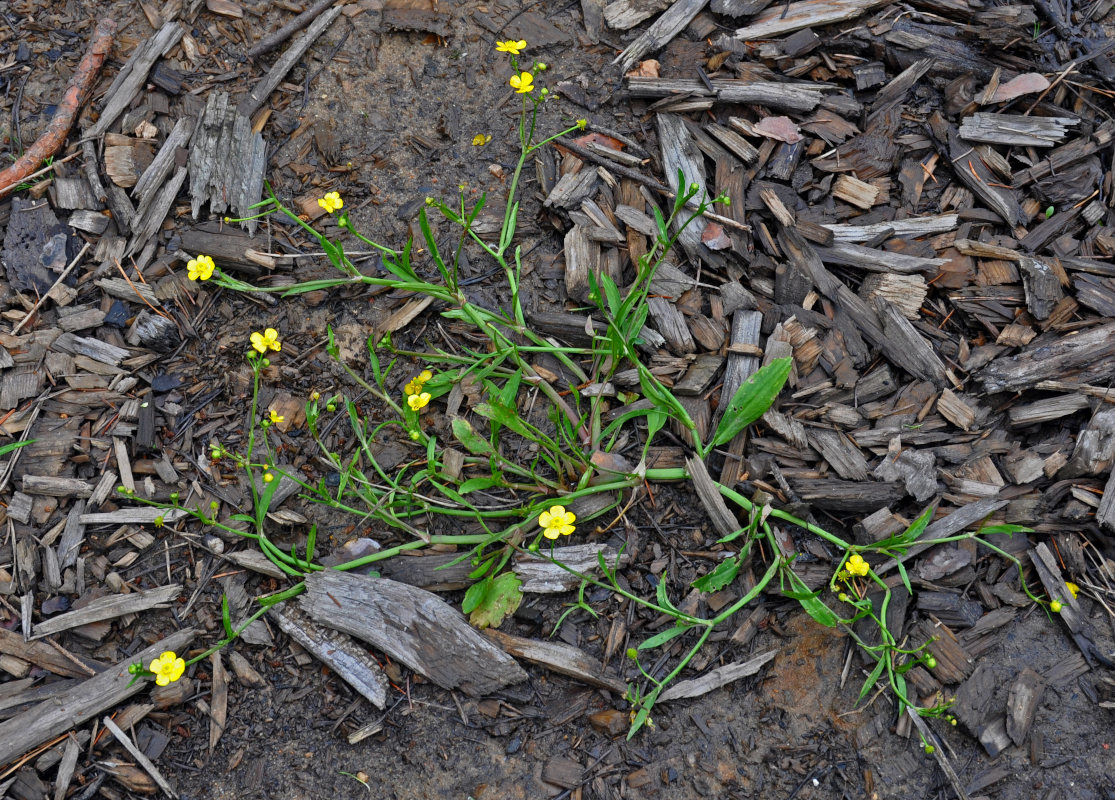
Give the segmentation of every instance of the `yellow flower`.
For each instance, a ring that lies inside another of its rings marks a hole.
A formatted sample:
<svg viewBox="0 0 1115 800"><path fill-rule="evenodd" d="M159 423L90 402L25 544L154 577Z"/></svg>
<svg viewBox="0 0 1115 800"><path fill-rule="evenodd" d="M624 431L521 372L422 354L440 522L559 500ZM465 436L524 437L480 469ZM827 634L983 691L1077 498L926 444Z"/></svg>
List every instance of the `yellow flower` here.
<svg viewBox="0 0 1115 800"><path fill-rule="evenodd" d="M533 83L533 75L529 72L523 72L519 75L512 76L509 81L511 87L515 89L517 93L523 94L531 92L534 88Z"/></svg>
<svg viewBox="0 0 1115 800"><path fill-rule="evenodd" d="M1078 597L1080 589L1078 585L1070 581L1066 581L1066 586L1074 598Z"/></svg>
<svg viewBox="0 0 1115 800"><path fill-rule="evenodd" d="M858 553L852 555L846 563L846 568L851 575L866 576L870 570L869 564Z"/></svg>
<svg viewBox="0 0 1115 800"><path fill-rule="evenodd" d="M422 393L413 394L408 397L407 400L408 405L412 410L417 411L426 406L431 401L431 395L427 392L420 392Z"/></svg>
<svg viewBox="0 0 1115 800"><path fill-rule="evenodd" d="M413 396L421 393L424 384L432 378L432 373L428 370L423 370L419 375L414 377L404 388L404 392L406 396Z"/></svg>
<svg viewBox="0 0 1115 800"><path fill-rule="evenodd" d="M156 685L165 686L178 680L185 671L185 662L172 651L166 651L150 663L149 670L156 675Z"/></svg>
<svg viewBox="0 0 1115 800"><path fill-rule="evenodd" d="M561 535L571 535L575 529L576 515L572 512L566 511L565 506L555 505L540 514L538 523L543 529L543 535L547 538L552 540L556 539Z"/></svg>
<svg viewBox="0 0 1115 800"><path fill-rule="evenodd" d="M576 120L576 127L583 130L587 127L587 119L582 119Z"/></svg>
<svg viewBox="0 0 1115 800"><path fill-rule="evenodd" d="M265 483L271 483L274 479L274 475L271 473L266 473L262 476Z"/></svg>
<svg viewBox="0 0 1115 800"><path fill-rule="evenodd" d="M274 409L269 409L269 419L272 424L276 424L284 422L285 417L278 414Z"/></svg>
<svg viewBox="0 0 1115 800"><path fill-rule="evenodd" d="M492 138L490 134L477 134L472 141L473 146L483 146L490 142Z"/></svg>
<svg viewBox="0 0 1115 800"><path fill-rule="evenodd" d="M253 332L250 337L251 345L255 350L262 354L269 349L277 352L281 350L281 344L278 340L278 332L272 328L268 328L263 332Z"/></svg>
<svg viewBox="0 0 1115 800"><path fill-rule="evenodd" d="M526 47L528 43L524 40L510 40L506 41L497 41L496 48L498 52L505 52L514 55L519 55Z"/></svg>
<svg viewBox="0 0 1115 800"><path fill-rule="evenodd" d="M210 278L215 268L214 260L209 256L200 254L194 259L189 260L187 266L189 279L204 281Z"/></svg>
<svg viewBox="0 0 1115 800"><path fill-rule="evenodd" d="M331 213L342 208L344 204L338 192L328 192L323 198L318 200L318 205L328 212Z"/></svg>

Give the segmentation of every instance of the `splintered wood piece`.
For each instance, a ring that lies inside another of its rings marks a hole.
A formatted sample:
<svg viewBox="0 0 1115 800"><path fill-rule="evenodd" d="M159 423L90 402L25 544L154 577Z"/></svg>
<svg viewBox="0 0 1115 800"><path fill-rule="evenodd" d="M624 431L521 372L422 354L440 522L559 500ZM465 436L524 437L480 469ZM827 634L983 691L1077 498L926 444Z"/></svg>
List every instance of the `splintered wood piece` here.
<svg viewBox="0 0 1115 800"><path fill-rule="evenodd" d="M809 27L817 27L850 20L871 9L885 4L886 0L800 0L784 4L778 4L764 11L747 26L736 30L733 37L742 42L772 38Z"/></svg>
<svg viewBox="0 0 1115 800"><path fill-rule="evenodd" d="M693 482L694 488L711 519L714 527L721 536L727 536L734 533L740 529L740 525L735 515L728 507L713 481L703 460L696 458L691 458L686 461L686 470Z"/></svg>
<svg viewBox="0 0 1115 800"><path fill-rule="evenodd" d="M943 417L965 431L969 431L974 427L976 418L975 410L960 396L945 387L938 400L936 408Z"/></svg>
<svg viewBox="0 0 1115 800"><path fill-rule="evenodd" d="M731 399L747 379L751 377L760 367L760 358L757 351L760 344L763 313L758 311L741 309L733 313L727 361L721 394L722 400L718 407L714 421L718 424Z"/></svg>
<svg viewBox="0 0 1115 800"><path fill-rule="evenodd" d="M703 156L696 146L684 119L678 115L657 113L656 120L664 174L672 192L676 194L685 193L687 186L698 186L697 197L708 195ZM689 258L695 263L699 263L701 256L702 236L707 223L702 216L685 225L686 215L682 214L675 220L674 227L678 232L678 238ZM679 172L686 186L679 185Z"/></svg>
<svg viewBox="0 0 1115 800"><path fill-rule="evenodd" d="M838 177L833 187L832 192L833 197L843 200L863 210L868 210L878 202L879 190L876 186L848 175L844 174Z"/></svg>
<svg viewBox="0 0 1115 800"><path fill-rule="evenodd" d="M1054 308L1064 295L1060 281L1054 269L1049 265L1029 256L1022 256L1017 263L1022 274L1027 308L1036 320L1047 320Z"/></svg>
<svg viewBox="0 0 1115 800"><path fill-rule="evenodd" d="M366 649L346 634L317 625L292 603L284 603L269 612L269 616L276 621L280 628L301 646L333 670L354 689L380 710L386 705L386 692L390 681L379 665Z"/></svg>
<svg viewBox="0 0 1115 800"><path fill-rule="evenodd" d="M930 127L942 156L953 165L956 177L981 199L1010 226L1018 225L1023 217L1016 192L1010 188L1004 188L1000 185L991 186L1000 183L970 145L961 138L954 126L947 122L941 112L934 112L929 121Z"/></svg>
<svg viewBox="0 0 1115 800"><path fill-rule="evenodd" d="M599 243L592 240L584 226L574 225L564 236L565 268L565 281L566 291L570 298L580 303L588 302L591 291L590 274L599 279L601 267L601 248Z"/></svg>
<svg viewBox="0 0 1115 800"><path fill-rule="evenodd" d="M603 16L609 27L618 31L627 30L637 25L670 5L670 0L617 0L608 4L603 10Z"/></svg>
<svg viewBox="0 0 1115 800"><path fill-rule="evenodd" d="M1100 504L1096 512L1096 518L1098 523L1105 529L1109 531L1115 531L1115 469L1113 469L1105 485Z"/></svg>
<svg viewBox="0 0 1115 800"><path fill-rule="evenodd" d="M906 319L915 320L920 319L920 310L928 291L926 280L920 275L885 274L869 274L861 284L859 295L865 302L872 303L877 296L894 305Z"/></svg>
<svg viewBox="0 0 1115 800"><path fill-rule="evenodd" d="M1040 147L1051 147L1064 138L1068 128L1078 125L1080 120L1076 118L1060 117L1044 117L984 112L977 112L963 119L958 134L965 140L1001 144Z"/></svg>
<svg viewBox="0 0 1115 800"><path fill-rule="evenodd" d="M934 655L939 664L934 670L934 676L946 684L959 684L972 674L974 667L974 661L960 643L950 628L942 623L935 624L929 621L924 621L915 626L913 636L919 643L923 642L927 643L926 649Z"/></svg>
<svg viewBox="0 0 1115 800"><path fill-rule="evenodd" d="M1021 746L1026 739L1045 690L1046 683L1043 677L1027 666L1019 673L1010 689L1007 709L1006 728L1008 734L1016 745Z"/></svg>
<svg viewBox="0 0 1115 800"><path fill-rule="evenodd" d="M158 519L167 524L178 521L186 516L187 512L183 509L164 509L153 507L128 507L109 512L98 512L81 514L78 521L83 525L131 524L142 525L154 525Z"/></svg>
<svg viewBox="0 0 1115 800"><path fill-rule="evenodd" d="M148 688L147 681L134 681L127 667L133 662L148 664L164 651L182 652L194 638L194 628L172 634L158 643L135 654L129 662L123 662L71 687L64 692L0 723L0 763L7 764L26 752L74 727L79 726L99 713Z"/></svg>
<svg viewBox="0 0 1115 800"><path fill-rule="evenodd" d="M556 593L573 590L582 582L579 577L535 553L517 553L513 560L512 569L523 582L520 590L525 593ZM610 570L625 566L630 562L631 554L625 549L621 555L616 548L600 543L588 543L556 548L552 552L553 558L578 573L595 573L599 571L599 557L601 553Z"/></svg>
<svg viewBox="0 0 1115 800"><path fill-rule="evenodd" d="M665 340L671 352L677 355L682 356L692 353L696 350L696 346L684 318L673 303L663 297L649 297L646 301L655 327Z"/></svg>
<svg viewBox="0 0 1115 800"><path fill-rule="evenodd" d="M656 51L667 44L690 23L710 0L676 0L671 7L634 40L613 60L612 64L619 64L623 73L629 70L646 55ZM607 18L607 8L604 14Z"/></svg>
<svg viewBox="0 0 1115 800"><path fill-rule="evenodd" d="M866 242L875 240L882 236L905 238L914 238L956 230L959 223L959 216L954 213L920 217L913 217L903 220L895 220L867 225L829 224L823 226L832 231L837 242Z"/></svg>
<svg viewBox="0 0 1115 800"><path fill-rule="evenodd" d="M1043 380L1050 379L1065 380L1072 377L1083 383L1100 382L1108 377L1115 368L1115 323L1109 323L1084 331L1074 331L1051 341L1040 341L1014 356L997 358L976 374L976 379L981 382L988 393L1025 390Z"/></svg>
<svg viewBox="0 0 1115 800"><path fill-rule="evenodd" d="M679 78L655 78L631 76L626 78L629 96L641 98L691 97L714 99L718 103L745 105L754 104L801 112L814 110L824 97L821 86L800 85L777 82L719 78L706 83L697 79ZM739 147L742 153L755 152L751 157L741 156L748 164L757 158L759 151L741 139L723 143L734 151ZM738 118L731 118L731 123L748 135L762 135L752 124ZM718 126L717 138L723 140L722 136L727 130Z"/></svg>
<svg viewBox="0 0 1115 800"><path fill-rule="evenodd" d="M137 46L104 95L108 100L96 123L84 133L85 138L97 138L104 134L126 108L130 105L136 94L146 83L151 69L157 60L168 53L181 39L185 32L184 28L178 21L171 21L166 23L150 37L141 44Z"/></svg>
<svg viewBox="0 0 1115 800"><path fill-rule="evenodd" d="M881 506L896 503L907 494L902 484L895 482L869 482L811 479L790 479L791 485L804 502L826 510L852 512L862 512L873 511Z"/></svg>
<svg viewBox="0 0 1115 800"><path fill-rule="evenodd" d="M141 217L145 215L156 196L158 191L175 168L179 149L187 146L194 130L196 119L189 117L182 117L177 122L154 158L136 182L132 190L132 195L137 201L136 215ZM207 253L211 251L198 251Z"/></svg>
<svg viewBox="0 0 1115 800"><path fill-rule="evenodd" d="M265 76L253 89L250 94L241 100L237 108L238 112L245 117L250 117L261 107L268 97L305 53L336 19L343 11L343 6L335 6L324 13L314 21L298 39L285 50Z"/></svg>
<svg viewBox="0 0 1115 800"><path fill-rule="evenodd" d="M431 593L393 581L325 570L306 577L307 592L299 599L301 606L315 621L351 635L371 644L445 689L459 689L471 696L483 696L507 685L527 680L527 675L513 660L474 630L460 613Z"/></svg>
<svg viewBox="0 0 1115 800"><path fill-rule="evenodd" d="M510 634L488 627L483 633L511 656L544 666L554 672L568 676L587 684L622 694L627 691L627 685L621 678L607 674L593 658L578 648L566 644L538 641Z"/></svg>
<svg viewBox="0 0 1115 800"><path fill-rule="evenodd" d="M228 673L222 661L219 649L210 656L212 679L210 706L209 753L213 752L224 731L227 719L228 695Z"/></svg>
<svg viewBox="0 0 1115 800"><path fill-rule="evenodd" d="M161 773L153 762L133 743L131 739L109 715L102 718L102 723L112 734L138 764L143 768L165 794L173 798L178 798L178 794Z"/></svg>
<svg viewBox="0 0 1115 800"><path fill-rule="evenodd" d="M870 479L867 461L861 452L852 442L848 436L840 432L820 429L812 429L807 432L807 438L811 446L820 453L825 460L840 477L847 480L866 481Z"/></svg>
<svg viewBox="0 0 1115 800"><path fill-rule="evenodd" d="M772 650L756 656L745 662L736 662L715 668L699 678L682 681L671 685L659 696L659 701L664 702L701 696L741 678L757 674L762 667L776 657L778 651Z"/></svg>
<svg viewBox="0 0 1115 800"><path fill-rule="evenodd" d="M82 750L82 743L71 733L67 738L62 756L60 760L54 786L53 800L64 800L76 767L79 756Z"/></svg>
<svg viewBox="0 0 1115 800"><path fill-rule="evenodd" d="M43 642L28 642L18 633L0 627L0 653L35 665L62 677L85 678L96 674L96 669L76 657L70 658L60 649Z"/></svg>
<svg viewBox="0 0 1115 800"><path fill-rule="evenodd" d="M57 615L34 626L34 634L31 638L35 639L95 622L112 619L154 608L164 608L182 592L181 584L172 585L126 595L116 595L99 598L81 609Z"/></svg>

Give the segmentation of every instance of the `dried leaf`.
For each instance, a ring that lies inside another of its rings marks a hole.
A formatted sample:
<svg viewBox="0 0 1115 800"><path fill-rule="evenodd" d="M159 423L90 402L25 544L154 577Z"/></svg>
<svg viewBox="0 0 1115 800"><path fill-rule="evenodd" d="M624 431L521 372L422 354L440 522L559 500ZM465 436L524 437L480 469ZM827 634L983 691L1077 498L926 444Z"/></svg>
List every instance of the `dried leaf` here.
<svg viewBox="0 0 1115 800"><path fill-rule="evenodd" d="M638 66L630 72L626 73L626 77L641 77L658 78L660 65L658 61L653 59L640 62Z"/></svg>
<svg viewBox="0 0 1115 800"><path fill-rule="evenodd" d="M799 127L786 116L772 116L765 118L755 125L754 129L765 137L792 144L802 140Z"/></svg>
<svg viewBox="0 0 1115 800"><path fill-rule="evenodd" d="M991 99L992 103L1006 102L1023 95L1041 92L1050 86L1049 80L1039 73L1024 73L1003 84L998 86Z"/></svg>
<svg viewBox="0 0 1115 800"><path fill-rule="evenodd" d="M715 223L709 222L706 227L701 236L702 243L710 250L723 250L731 247L731 241L723 227Z"/></svg>

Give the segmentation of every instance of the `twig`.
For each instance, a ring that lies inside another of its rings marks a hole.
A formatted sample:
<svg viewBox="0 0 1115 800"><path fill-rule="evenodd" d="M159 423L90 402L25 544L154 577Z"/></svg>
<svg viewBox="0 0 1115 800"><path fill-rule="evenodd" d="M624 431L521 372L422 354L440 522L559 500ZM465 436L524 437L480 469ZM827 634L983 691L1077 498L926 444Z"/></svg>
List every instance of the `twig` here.
<svg viewBox="0 0 1115 800"><path fill-rule="evenodd" d="M276 48L292 35L306 26L337 0L319 0L316 3L273 33L265 37L249 50L247 56L254 58Z"/></svg>
<svg viewBox="0 0 1115 800"><path fill-rule="evenodd" d="M65 269L46 293L42 295L25 316L12 330L11 335L16 335L22 328L34 315L49 296L52 291L65 279L81 259L84 254L91 246L90 242L86 242L81 250Z"/></svg>
<svg viewBox="0 0 1115 800"><path fill-rule="evenodd" d="M115 21L109 17L98 21L89 49L76 69L51 121L42 135L15 163L0 173L0 199L22 182L48 157L60 150L81 109L89 98L101 69L112 46L116 27Z"/></svg>

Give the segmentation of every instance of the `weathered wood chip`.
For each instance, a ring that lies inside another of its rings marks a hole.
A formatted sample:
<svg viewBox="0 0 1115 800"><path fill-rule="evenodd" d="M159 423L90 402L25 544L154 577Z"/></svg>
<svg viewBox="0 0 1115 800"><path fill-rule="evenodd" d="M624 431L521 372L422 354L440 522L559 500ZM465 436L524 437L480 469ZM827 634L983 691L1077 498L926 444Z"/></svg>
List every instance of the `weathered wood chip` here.
<svg viewBox="0 0 1115 800"><path fill-rule="evenodd" d="M371 644L446 689L460 689L470 696L482 696L510 684L526 680L527 675L513 660L470 626L461 614L432 593L390 580L325 570L306 577L307 592L298 600L301 606L315 621L349 634Z"/></svg>
<svg viewBox="0 0 1115 800"><path fill-rule="evenodd" d="M116 595L103 597L93 601L83 608L55 616L35 625L33 638L39 638L83 625L116 618L154 608L163 608L179 596L182 590L180 583L127 595Z"/></svg>

